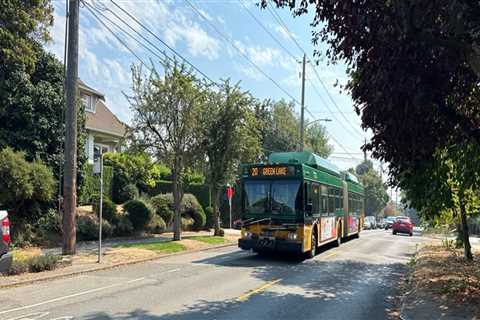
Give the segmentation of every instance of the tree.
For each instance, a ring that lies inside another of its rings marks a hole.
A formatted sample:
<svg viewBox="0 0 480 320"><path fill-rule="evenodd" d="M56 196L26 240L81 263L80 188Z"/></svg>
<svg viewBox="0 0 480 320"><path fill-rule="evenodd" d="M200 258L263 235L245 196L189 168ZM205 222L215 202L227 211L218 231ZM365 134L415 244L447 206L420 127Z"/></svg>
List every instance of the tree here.
<svg viewBox="0 0 480 320"><path fill-rule="evenodd" d="M328 143L328 139L325 127L318 123L313 123L307 127L306 132L306 150L313 152L324 158L328 158L333 151L333 146Z"/></svg>
<svg viewBox="0 0 480 320"><path fill-rule="evenodd" d="M31 72L37 62L39 52L35 47L35 41L47 42L50 38L48 29L53 23L53 7L50 0L32 0L28 1L16 0L2 1L0 13L0 80L4 81L6 77L4 73L11 67L24 66L26 72Z"/></svg>
<svg viewBox="0 0 480 320"><path fill-rule="evenodd" d="M147 77L143 75L141 68L132 67L132 84L133 96L128 97L133 115L132 127L137 144L138 142L157 159L163 159L172 166L174 206L174 240L181 240L181 218L180 206L183 195L182 177L186 165L193 156L193 152L197 143L197 136L199 113L205 100L205 93L196 77L185 65L175 62L163 64L164 74L160 75L153 66Z"/></svg>
<svg viewBox="0 0 480 320"><path fill-rule="evenodd" d="M376 215L385 207L389 200L389 197L387 191L387 186L383 182L378 172L373 168L373 164L370 160L366 160L357 166L355 170L351 169L349 171L354 174L358 176L360 181L364 187L365 197L365 211L366 215Z"/></svg>
<svg viewBox="0 0 480 320"><path fill-rule="evenodd" d="M233 180L237 169L240 162L254 161L260 153L260 144L258 130L258 124L253 112L253 98L247 93L242 91L237 84L232 86L228 80L222 83L216 91L210 90L208 101L205 105L206 109L202 113L202 141L200 145L207 159L207 180L210 185L212 193L215 235L220 235L219 211L220 190L228 182Z"/></svg>

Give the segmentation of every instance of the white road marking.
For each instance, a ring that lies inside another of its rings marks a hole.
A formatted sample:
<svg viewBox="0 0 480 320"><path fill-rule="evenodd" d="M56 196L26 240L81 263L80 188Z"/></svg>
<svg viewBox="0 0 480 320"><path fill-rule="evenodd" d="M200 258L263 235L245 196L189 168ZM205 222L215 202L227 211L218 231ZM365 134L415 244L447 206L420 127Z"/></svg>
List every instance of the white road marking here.
<svg viewBox="0 0 480 320"><path fill-rule="evenodd" d="M172 273L180 270L180 268L176 268L176 269L167 270L166 273Z"/></svg>
<svg viewBox="0 0 480 320"><path fill-rule="evenodd" d="M18 311L20 311L48 304L61 301L80 296L89 294L94 293L108 289L140 281L145 279L145 277L134 279L128 281L114 284L107 286L97 288L73 294L52 299L41 302L34 304L24 306L6 310L0 311L0 315Z"/></svg>

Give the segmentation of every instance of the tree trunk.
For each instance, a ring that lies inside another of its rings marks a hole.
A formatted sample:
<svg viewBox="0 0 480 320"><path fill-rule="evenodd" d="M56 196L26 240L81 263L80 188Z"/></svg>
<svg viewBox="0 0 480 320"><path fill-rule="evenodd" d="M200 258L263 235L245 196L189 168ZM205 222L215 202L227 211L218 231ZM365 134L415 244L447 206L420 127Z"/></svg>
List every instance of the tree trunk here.
<svg viewBox="0 0 480 320"><path fill-rule="evenodd" d="M177 241L181 240L181 214L180 210L181 198L181 192L179 184L180 175L178 173L178 166L177 159L174 160L173 177L173 189L174 211L174 229L173 227L174 235L173 240Z"/></svg>
<svg viewBox="0 0 480 320"><path fill-rule="evenodd" d="M460 211L460 216L462 231L463 238L464 256L467 260L473 260L473 256L472 254L471 247L469 239L469 233L467 220L467 216L465 208L464 195L463 191L460 191L459 197Z"/></svg>
<svg viewBox="0 0 480 320"><path fill-rule="evenodd" d="M220 193L217 186L213 185L211 189L212 191L213 204L214 224L214 235L216 236L220 236L221 234L221 229L219 221L219 197Z"/></svg>

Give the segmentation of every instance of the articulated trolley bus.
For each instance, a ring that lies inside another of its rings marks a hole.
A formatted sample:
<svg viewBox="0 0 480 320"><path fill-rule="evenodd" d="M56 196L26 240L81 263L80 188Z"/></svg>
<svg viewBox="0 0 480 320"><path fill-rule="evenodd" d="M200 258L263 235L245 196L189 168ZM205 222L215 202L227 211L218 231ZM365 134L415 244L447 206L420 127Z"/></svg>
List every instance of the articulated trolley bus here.
<svg viewBox="0 0 480 320"><path fill-rule="evenodd" d="M287 152L285 153L271 153L267 164L245 164L241 165L242 201L242 230L239 248L256 252L275 251L304 254L310 258L314 256L318 247L331 241L338 245L347 237L358 237L363 226L364 210L364 190L356 177L347 172L341 172L335 166L324 159L310 152Z"/></svg>

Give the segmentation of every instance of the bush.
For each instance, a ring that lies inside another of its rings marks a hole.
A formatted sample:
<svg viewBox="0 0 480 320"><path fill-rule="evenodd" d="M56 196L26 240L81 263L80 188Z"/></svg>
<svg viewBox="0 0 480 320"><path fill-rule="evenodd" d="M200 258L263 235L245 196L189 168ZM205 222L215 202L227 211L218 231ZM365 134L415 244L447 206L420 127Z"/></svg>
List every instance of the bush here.
<svg viewBox="0 0 480 320"><path fill-rule="evenodd" d="M93 173L93 164L85 164L84 177L80 187L78 201L79 205L95 204L97 201L100 190L100 176ZM103 186L104 196L110 197L112 196L113 176L113 167L105 165L103 167L103 180L104 184Z"/></svg>
<svg viewBox="0 0 480 320"><path fill-rule="evenodd" d="M109 198L104 196L102 206L102 219L104 219L111 223L116 224L117 214L116 204L112 202ZM97 199L94 206L94 210L97 216L98 218L99 216L100 199Z"/></svg>
<svg viewBox="0 0 480 320"><path fill-rule="evenodd" d="M211 207L207 207L205 210L206 219L205 228L206 229L212 229L214 226L215 221L214 223L215 216L214 218L213 208Z"/></svg>
<svg viewBox="0 0 480 320"><path fill-rule="evenodd" d="M11 221L14 227L27 223L35 223L39 218L42 212L41 207L53 199L56 183L53 175L51 169L44 165L42 161L36 160L29 162L25 160L25 154L22 152L16 152L8 147L0 151L0 195L2 207L7 208L17 208L15 214L11 216Z"/></svg>
<svg viewBox="0 0 480 320"><path fill-rule="evenodd" d="M181 228L183 231L187 231L192 230L192 228L194 224L194 220L190 217L182 217L181 220Z"/></svg>
<svg viewBox="0 0 480 320"><path fill-rule="evenodd" d="M58 262L61 260L60 256L49 254L44 254L46 255L41 255L33 257L28 260L29 267L29 271L32 272L41 272L47 270L54 270L57 266Z"/></svg>
<svg viewBox="0 0 480 320"><path fill-rule="evenodd" d="M89 216L78 216L77 219L77 236L79 240L87 241L94 240L98 240L99 226L98 220L96 218ZM110 237L113 233L113 228L111 224L106 220L102 220L102 237L106 238Z"/></svg>
<svg viewBox="0 0 480 320"><path fill-rule="evenodd" d="M156 215L160 216L168 227L173 221L174 213L169 202L167 195L158 195L156 196L151 198L149 201Z"/></svg>
<svg viewBox="0 0 480 320"><path fill-rule="evenodd" d="M62 226L61 215L54 209L48 209L46 213L39 219L36 225L36 230L38 241L42 244L48 244L57 243L61 240L62 234Z"/></svg>
<svg viewBox="0 0 480 320"><path fill-rule="evenodd" d="M114 228L114 234L117 236L128 236L133 234L134 229L132 224L126 215L119 215L116 224Z"/></svg>
<svg viewBox="0 0 480 320"><path fill-rule="evenodd" d="M152 217L152 212L143 201L139 200L131 200L124 204L124 208L128 218L133 226L135 231L144 231Z"/></svg>
<svg viewBox="0 0 480 320"><path fill-rule="evenodd" d="M147 231L149 231L151 233L155 233L157 234L165 232L166 228L166 225L164 221L160 216L155 214L156 215L153 215L151 220L150 221L147 226Z"/></svg>
<svg viewBox="0 0 480 320"><path fill-rule="evenodd" d="M136 199L139 197L139 192L137 187L133 184L126 184L128 185L124 186L120 192L120 198L122 201L122 203L125 202Z"/></svg>
<svg viewBox="0 0 480 320"><path fill-rule="evenodd" d="M16 275L24 273L29 271L29 265L27 261L25 260L14 260L11 265L9 269L6 273L9 275Z"/></svg>

